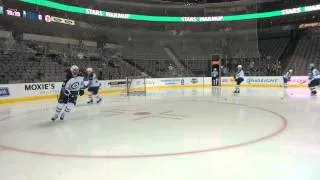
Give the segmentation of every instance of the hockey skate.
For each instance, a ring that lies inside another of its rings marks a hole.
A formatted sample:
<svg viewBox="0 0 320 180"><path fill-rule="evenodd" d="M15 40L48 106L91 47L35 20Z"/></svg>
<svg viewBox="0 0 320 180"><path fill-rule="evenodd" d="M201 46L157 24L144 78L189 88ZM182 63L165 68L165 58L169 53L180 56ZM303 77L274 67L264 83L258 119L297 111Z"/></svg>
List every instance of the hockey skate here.
<svg viewBox="0 0 320 180"><path fill-rule="evenodd" d="M93 100L92 99L88 101L87 104L93 104Z"/></svg>
<svg viewBox="0 0 320 180"><path fill-rule="evenodd" d="M58 115L55 115L51 118L52 122L54 122L58 117Z"/></svg>
<svg viewBox="0 0 320 180"><path fill-rule="evenodd" d="M64 120L64 114L61 114L60 119L60 120Z"/></svg>
<svg viewBox="0 0 320 180"><path fill-rule="evenodd" d="M311 96L316 96L317 95L317 91L312 91L311 94Z"/></svg>
<svg viewBox="0 0 320 180"><path fill-rule="evenodd" d="M237 89L232 92L235 94L239 94L241 92L239 91L241 90Z"/></svg>

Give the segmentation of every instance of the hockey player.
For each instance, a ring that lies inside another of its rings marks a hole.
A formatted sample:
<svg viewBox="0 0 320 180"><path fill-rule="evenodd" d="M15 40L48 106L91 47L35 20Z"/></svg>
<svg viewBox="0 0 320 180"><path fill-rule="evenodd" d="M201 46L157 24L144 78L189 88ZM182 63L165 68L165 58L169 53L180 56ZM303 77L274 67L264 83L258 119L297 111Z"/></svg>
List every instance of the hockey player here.
<svg viewBox="0 0 320 180"><path fill-rule="evenodd" d="M289 83L287 82L291 80L291 78L293 71L292 69L289 69L288 73L287 71L286 73L283 77L283 79L284 85L283 85L285 88L289 85L286 83Z"/></svg>
<svg viewBox="0 0 320 180"><path fill-rule="evenodd" d="M75 65L71 66L67 71L67 75L66 79L63 83L58 100L58 104L56 108L56 111L54 115L51 120L54 121L60 116L60 120L64 120L66 114L67 114L73 109L76 104L77 99L78 95L82 96L84 94L84 90L83 82L84 78L81 76L79 76L79 68Z"/></svg>
<svg viewBox="0 0 320 180"><path fill-rule="evenodd" d="M317 94L316 85L317 87L320 83L320 74L318 70L316 69L314 64L312 62L309 66L309 82L308 86L310 90L311 94L311 95L315 95Z"/></svg>
<svg viewBox="0 0 320 180"><path fill-rule="evenodd" d="M95 73L94 73L92 68L87 68L88 82L88 86L87 84L88 90L88 94L89 92L88 98L89 96L89 101L86 103L90 104L94 103L95 100L97 104L98 102L99 104L102 100L102 99L98 94L99 89L101 85Z"/></svg>
<svg viewBox="0 0 320 180"><path fill-rule="evenodd" d="M234 80L235 78L236 84L235 91L232 93L240 93L240 85L244 80L244 72L242 68L242 65L238 65L237 67L237 71L235 75L234 76Z"/></svg>
<svg viewBox="0 0 320 180"><path fill-rule="evenodd" d="M219 85L218 81L219 83L219 73L215 67L212 72L212 82L213 86L218 86Z"/></svg>

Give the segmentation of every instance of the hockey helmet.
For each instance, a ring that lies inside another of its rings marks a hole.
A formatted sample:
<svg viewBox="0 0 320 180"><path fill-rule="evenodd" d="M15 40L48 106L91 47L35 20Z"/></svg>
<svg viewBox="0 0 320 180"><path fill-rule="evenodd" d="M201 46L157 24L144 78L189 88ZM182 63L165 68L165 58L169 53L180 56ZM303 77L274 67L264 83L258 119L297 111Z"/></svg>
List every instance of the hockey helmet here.
<svg viewBox="0 0 320 180"><path fill-rule="evenodd" d="M73 76L77 76L79 73L79 67L75 65L72 65L70 69L71 72Z"/></svg>
<svg viewBox="0 0 320 180"><path fill-rule="evenodd" d="M87 68L86 70L88 74L89 72L89 74L93 72L93 68Z"/></svg>
<svg viewBox="0 0 320 180"><path fill-rule="evenodd" d="M315 64L314 63L310 63L309 66L310 70L311 69L315 67Z"/></svg>

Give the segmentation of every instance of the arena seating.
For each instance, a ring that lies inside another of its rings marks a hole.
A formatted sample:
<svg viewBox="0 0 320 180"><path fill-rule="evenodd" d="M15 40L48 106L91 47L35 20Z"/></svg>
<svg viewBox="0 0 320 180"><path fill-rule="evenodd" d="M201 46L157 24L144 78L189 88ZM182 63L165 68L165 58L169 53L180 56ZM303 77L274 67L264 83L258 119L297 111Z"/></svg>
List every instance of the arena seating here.
<svg viewBox="0 0 320 180"><path fill-rule="evenodd" d="M140 70L121 59L120 57L115 55L117 51L105 49L102 50L106 53L101 53L96 47L68 45L64 44L54 43L29 41L17 42L11 38L7 39L1 39L0 44L0 57L1 61L0 66L1 69L0 74L0 83L13 83L36 82L61 81L65 78L65 71L68 66L75 64L84 69L91 66L96 72L100 79L118 79L142 74Z"/></svg>
<svg viewBox="0 0 320 180"><path fill-rule="evenodd" d="M315 63L317 67L320 65L320 48L319 50L320 44L320 36L311 36L313 37L307 36L303 36L300 40L294 52L289 63L288 67L293 68L293 69L297 75L306 75L308 66L311 63Z"/></svg>
<svg viewBox="0 0 320 180"><path fill-rule="evenodd" d="M261 55L261 56L265 57L269 57L275 61L278 61L280 57L284 51L287 46L289 42L289 38L278 38L280 39L275 39L265 40L259 41L259 48Z"/></svg>
<svg viewBox="0 0 320 180"><path fill-rule="evenodd" d="M191 71L197 76L202 76L207 74L210 69L208 63L212 49L219 47L209 46L196 42L190 43L166 43L177 56L185 67L185 71L177 68L171 71L167 68L170 64L174 65L164 50L160 43L127 43L120 49L109 48L99 49L95 46L70 44L27 40L21 42L17 42L11 38L0 38L0 56L1 62L0 83L14 83L48 81L62 81L65 74L64 72L67 67L73 64L77 64L80 68L84 69L88 67L95 69L100 79L118 79L130 76L138 76L143 71L152 77L162 77L185 76L187 71ZM229 72L232 72L233 63L242 63L248 75L281 75L279 60L289 42L289 38L274 38L270 39L261 40L257 43L258 51L247 48L245 54L249 54L248 57L244 57L234 52L231 53L234 57L229 60ZM308 64L311 62L320 63L314 61L319 59L320 36L302 37L296 49L288 66L295 67L295 74L300 75L304 74ZM242 47L241 42L233 46ZM259 52L260 58L256 57Z"/></svg>

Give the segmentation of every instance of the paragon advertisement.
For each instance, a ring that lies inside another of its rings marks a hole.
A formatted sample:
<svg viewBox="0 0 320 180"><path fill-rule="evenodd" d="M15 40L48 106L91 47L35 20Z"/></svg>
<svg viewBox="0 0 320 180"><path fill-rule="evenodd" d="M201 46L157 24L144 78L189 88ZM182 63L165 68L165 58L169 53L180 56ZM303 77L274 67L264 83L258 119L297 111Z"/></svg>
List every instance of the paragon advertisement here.
<svg viewBox="0 0 320 180"><path fill-rule="evenodd" d="M272 76L268 77L268 76L263 77L253 76L251 77L245 77L245 79L243 83L240 85L245 86L252 86L250 87L259 86L280 87L281 84L282 86L283 81L282 77L276 76ZM223 77L222 76L221 81L222 86L233 86L235 85L235 81L233 77Z"/></svg>
<svg viewBox="0 0 320 180"><path fill-rule="evenodd" d="M242 86L255 87L282 87L283 85L283 77L277 76L269 76L261 77L255 76L257 77L251 76L253 77L245 77L245 81L240 85ZM306 76L292 76L290 81L288 82L288 86L291 87L307 87L308 81L308 77ZM234 86L236 83L233 77L222 77L221 80L222 86Z"/></svg>

